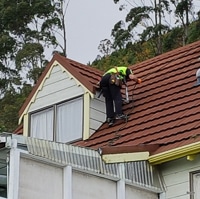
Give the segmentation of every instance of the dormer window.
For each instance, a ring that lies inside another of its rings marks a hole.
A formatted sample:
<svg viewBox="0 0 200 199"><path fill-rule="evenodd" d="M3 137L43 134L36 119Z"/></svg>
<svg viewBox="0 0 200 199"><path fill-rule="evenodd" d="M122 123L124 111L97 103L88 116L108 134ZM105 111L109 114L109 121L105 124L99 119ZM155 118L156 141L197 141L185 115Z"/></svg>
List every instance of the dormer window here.
<svg viewBox="0 0 200 199"><path fill-rule="evenodd" d="M59 142L65 143L80 139L82 138L83 126L83 97L79 97L74 99L57 104L56 104L52 106L30 114L30 136L36 138Z"/></svg>

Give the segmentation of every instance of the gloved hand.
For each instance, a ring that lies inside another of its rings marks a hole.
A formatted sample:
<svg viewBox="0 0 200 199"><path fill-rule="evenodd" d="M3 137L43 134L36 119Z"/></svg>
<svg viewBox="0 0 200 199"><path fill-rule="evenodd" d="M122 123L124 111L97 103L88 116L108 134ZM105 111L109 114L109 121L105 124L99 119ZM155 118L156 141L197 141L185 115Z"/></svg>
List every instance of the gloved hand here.
<svg viewBox="0 0 200 199"><path fill-rule="evenodd" d="M142 81L139 77L137 80L138 85L139 84L143 82Z"/></svg>

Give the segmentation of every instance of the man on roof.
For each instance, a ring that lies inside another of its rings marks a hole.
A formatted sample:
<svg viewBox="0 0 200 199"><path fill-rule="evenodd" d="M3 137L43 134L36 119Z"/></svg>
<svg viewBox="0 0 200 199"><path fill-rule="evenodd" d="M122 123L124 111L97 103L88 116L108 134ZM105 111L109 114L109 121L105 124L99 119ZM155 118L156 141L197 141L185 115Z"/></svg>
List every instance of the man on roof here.
<svg viewBox="0 0 200 199"><path fill-rule="evenodd" d="M115 119L125 119L128 117L122 111L122 99L121 88L124 83L125 85L127 81L132 80L136 82L137 83L141 83L141 79L137 78L133 73L132 70L125 66L117 66L119 67L114 67L108 70L103 76L100 81L100 87L102 90L103 96L105 97L107 121L110 127L114 124Z"/></svg>

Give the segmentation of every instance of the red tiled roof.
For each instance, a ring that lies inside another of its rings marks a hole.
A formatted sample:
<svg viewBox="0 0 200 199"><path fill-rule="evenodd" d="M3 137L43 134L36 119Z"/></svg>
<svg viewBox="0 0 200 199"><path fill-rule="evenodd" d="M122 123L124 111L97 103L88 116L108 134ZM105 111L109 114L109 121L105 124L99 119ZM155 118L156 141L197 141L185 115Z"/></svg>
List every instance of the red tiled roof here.
<svg viewBox="0 0 200 199"><path fill-rule="evenodd" d="M129 87L129 97L132 98L132 102L123 106L124 113L129 114L128 123L117 121L113 127L108 127L107 124L102 125L88 140L76 142L74 144L87 147L91 147L95 149L101 148L120 147L126 147L130 146L134 147L143 145L147 146L152 145L158 146L152 154L157 154L163 152L196 142L200 142L200 90L200 86L195 86L196 82L196 72L200 65L200 41L199 41L183 47L164 54L135 65L131 67L137 76L143 79L143 83L135 85L132 81L128 83Z"/></svg>
<svg viewBox="0 0 200 199"><path fill-rule="evenodd" d="M132 66L131 67L137 76L143 79L143 83L135 85L132 81L128 83L129 97L132 102L123 106L124 113L128 114L129 118L127 123L118 120L115 125L109 128L105 122L88 140L76 142L75 144L81 146L90 147L96 149L101 148L106 153L126 152L129 151L131 152L141 150L141 151L148 150L152 154L156 154L200 141L200 111L199 107L200 101L200 93L199 95L200 86L195 86L196 82L196 72L200 65L200 41L194 43L172 51ZM51 66L55 60L63 66L89 90L94 93L98 81L103 73L97 69L84 65L56 54L48 65L21 109L19 114L21 115L35 92Z"/></svg>
<svg viewBox="0 0 200 199"><path fill-rule="evenodd" d="M23 125L21 124L14 130L13 134L17 134L22 135L23 133Z"/></svg>

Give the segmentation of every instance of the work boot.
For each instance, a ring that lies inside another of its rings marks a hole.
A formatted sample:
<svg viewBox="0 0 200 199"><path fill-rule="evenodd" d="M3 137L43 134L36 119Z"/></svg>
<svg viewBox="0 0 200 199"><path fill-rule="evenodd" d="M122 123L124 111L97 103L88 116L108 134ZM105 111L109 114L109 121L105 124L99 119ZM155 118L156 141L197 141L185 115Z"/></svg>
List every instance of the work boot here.
<svg viewBox="0 0 200 199"><path fill-rule="evenodd" d="M114 118L107 118L107 122L109 126L112 126L114 123Z"/></svg>
<svg viewBox="0 0 200 199"><path fill-rule="evenodd" d="M127 119L127 115L123 114L117 114L115 118L115 119L119 120L120 119Z"/></svg>

